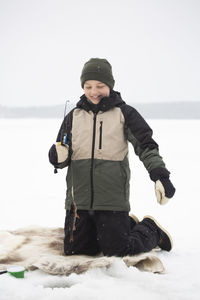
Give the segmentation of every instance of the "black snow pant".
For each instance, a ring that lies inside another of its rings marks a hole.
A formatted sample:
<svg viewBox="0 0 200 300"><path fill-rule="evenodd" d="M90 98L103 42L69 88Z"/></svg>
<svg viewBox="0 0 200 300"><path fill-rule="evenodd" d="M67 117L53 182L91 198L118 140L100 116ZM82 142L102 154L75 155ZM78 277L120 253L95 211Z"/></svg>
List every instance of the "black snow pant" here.
<svg viewBox="0 0 200 300"><path fill-rule="evenodd" d="M136 224L127 212L111 211L94 211L78 210L77 212L79 216L76 220L76 228L73 232L73 241L70 241L69 222L69 211L66 212L65 224L65 228L64 251L66 255L80 254L89 255L96 255L102 252L106 256L118 256L122 257L128 255L133 255L150 251L158 245L159 238L159 234L156 228L149 226L142 221Z"/></svg>

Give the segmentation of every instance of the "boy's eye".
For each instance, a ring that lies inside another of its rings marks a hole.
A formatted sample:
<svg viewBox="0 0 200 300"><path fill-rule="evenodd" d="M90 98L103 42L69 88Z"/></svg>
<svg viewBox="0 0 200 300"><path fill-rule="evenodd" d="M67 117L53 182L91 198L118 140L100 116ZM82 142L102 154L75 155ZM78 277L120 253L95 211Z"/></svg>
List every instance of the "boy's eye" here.
<svg viewBox="0 0 200 300"><path fill-rule="evenodd" d="M97 86L98 89L104 88L104 85L100 86ZM86 89L91 89L91 86L85 86Z"/></svg>

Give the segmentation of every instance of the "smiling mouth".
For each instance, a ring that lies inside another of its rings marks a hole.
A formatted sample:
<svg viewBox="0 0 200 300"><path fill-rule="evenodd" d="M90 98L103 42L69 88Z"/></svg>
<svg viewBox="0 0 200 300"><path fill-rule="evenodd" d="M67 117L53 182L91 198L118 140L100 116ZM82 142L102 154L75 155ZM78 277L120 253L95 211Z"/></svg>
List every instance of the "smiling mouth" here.
<svg viewBox="0 0 200 300"><path fill-rule="evenodd" d="M98 96L92 96L90 97L95 100L99 100L103 97L100 95Z"/></svg>

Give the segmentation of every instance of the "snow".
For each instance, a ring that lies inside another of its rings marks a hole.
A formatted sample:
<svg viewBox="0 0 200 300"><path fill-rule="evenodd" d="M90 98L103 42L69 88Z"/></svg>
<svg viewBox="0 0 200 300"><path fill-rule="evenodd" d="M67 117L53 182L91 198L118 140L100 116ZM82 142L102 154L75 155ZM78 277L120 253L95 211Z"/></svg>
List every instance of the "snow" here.
<svg viewBox="0 0 200 300"><path fill-rule="evenodd" d="M171 179L177 190L175 197L165 206L160 206L156 201L154 193L154 186L142 164L130 145L130 161L132 173L131 182L131 209L140 219L147 214L153 215L172 235L174 242L174 248L170 253L162 252L159 255L166 269L166 274L161 275L144 272L132 267L128 268L118 257L109 269L94 269L80 275L73 274L67 277L63 276L54 276L48 275L38 270L25 273L25 279L17 279L7 274L0 275L0 300L9 300L14 298L20 300L29 299L49 300L76 299L148 299L182 299L200 299L199 260L200 247L199 218L199 189L200 143L198 139L200 130L200 120L147 120L154 131L154 139L159 143L160 151L168 168L171 172ZM66 169L60 171L55 175L52 167L48 161L48 150L55 139L62 120L47 119L0 119L0 130L1 134L0 147L1 151L0 160L1 171L0 176L1 187L0 192L1 210L0 229L15 229L32 225L54 227L63 226L65 213L64 207L65 189L65 179Z"/></svg>

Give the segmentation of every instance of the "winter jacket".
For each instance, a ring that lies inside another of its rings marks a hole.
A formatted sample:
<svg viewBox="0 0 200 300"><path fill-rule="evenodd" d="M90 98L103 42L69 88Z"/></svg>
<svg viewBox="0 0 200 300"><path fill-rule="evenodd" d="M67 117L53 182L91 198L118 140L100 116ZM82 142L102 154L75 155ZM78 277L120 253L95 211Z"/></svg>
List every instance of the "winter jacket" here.
<svg viewBox="0 0 200 300"><path fill-rule="evenodd" d="M73 196L78 209L85 210L101 210L130 211L129 196L129 189L130 173L128 157L128 140L133 145L135 152L143 163L149 173L154 169L158 168L162 170L166 170L165 165L158 151L158 145L152 138L152 131L146 122L138 112L132 107L126 104L121 98L120 92L111 91L110 96L102 99L98 105L90 104L84 94L81 98L77 105L65 118L58 133L57 142L62 142L67 135L68 158L62 163L58 163L55 167L60 168L68 166L67 176L66 209L70 208Z"/></svg>

